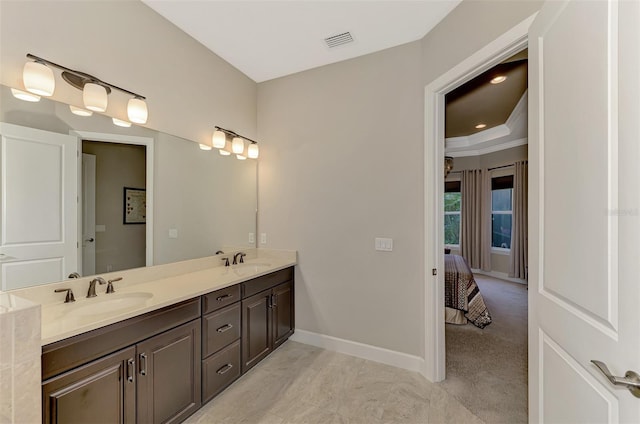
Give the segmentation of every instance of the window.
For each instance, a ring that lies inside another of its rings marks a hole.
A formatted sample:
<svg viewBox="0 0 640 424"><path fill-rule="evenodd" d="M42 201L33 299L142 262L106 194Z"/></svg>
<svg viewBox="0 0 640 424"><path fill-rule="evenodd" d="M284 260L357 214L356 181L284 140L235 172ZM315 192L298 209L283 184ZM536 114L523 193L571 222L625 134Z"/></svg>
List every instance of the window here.
<svg viewBox="0 0 640 424"><path fill-rule="evenodd" d="M461 198L460 181L450 181L445 182L444 205L444 239L445 245L458 246L460 243Z"/></svg>
<svg viewBox="0 0 640 424"><path fill-rule="evenodd" d="M492 247L497 248L510 249L511 243L512 213L513 183L513 175L492 178L491 183L492 195L491 199L492 209Z"/></svg>

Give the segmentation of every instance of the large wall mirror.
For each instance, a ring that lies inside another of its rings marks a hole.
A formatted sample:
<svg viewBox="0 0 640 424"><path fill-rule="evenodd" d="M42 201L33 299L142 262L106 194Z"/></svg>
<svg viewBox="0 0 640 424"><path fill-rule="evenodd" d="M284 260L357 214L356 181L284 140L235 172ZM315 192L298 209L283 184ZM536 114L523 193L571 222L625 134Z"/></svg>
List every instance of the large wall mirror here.
<svg viewBox="0 0 640 424"><path fill-rule="evenodd" d="M0 291L63 280L73 271L85 276L204 257L223 251L255 247L257 200L257 161L219 155L218 150L202 151L195 142L133 125L128 128L117 126L110 117L96 114L86 117L73 114L68 105L45 99L32 103L15 98L8 87L0 85L0 194L2 213L0 225Z"/></svg>

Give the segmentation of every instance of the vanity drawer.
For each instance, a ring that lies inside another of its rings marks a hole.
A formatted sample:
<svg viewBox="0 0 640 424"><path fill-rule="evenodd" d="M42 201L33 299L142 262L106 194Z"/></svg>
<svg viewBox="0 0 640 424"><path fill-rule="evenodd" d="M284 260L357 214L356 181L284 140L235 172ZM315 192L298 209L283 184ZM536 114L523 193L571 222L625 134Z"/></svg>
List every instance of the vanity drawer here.
<svg viewBox="0 0 640 424"><path fill-rule="evenodd" d="M241 325L240 327L241 314L240 303L234 304L203 317L202 322L202 333L204 338L204 342L202 346L202 358L206 357L239 338L241 333Z"/></svg>
<svg viewBox="0 0 640 424"><path fill-rule="evenodd" d="M293 280L293 267L289 267L248 281L242 283L243 290L242 295L243 299L273 287L284 282Z"/></svg>
<svg viewBox="0 0 640 424"><path fill-rule="evenodd" d="M203 315L231 304L240 300L240 285L236 283L236 285L215 291L204 296Z"/></svg>
<svg viewBox="0 0 640 424"><path fill-rule="evenodd" d="M240 340L237 341L214 355L202 361L202 402L203 404L215 396L240 376L241 369L240 346Z"/></svg>

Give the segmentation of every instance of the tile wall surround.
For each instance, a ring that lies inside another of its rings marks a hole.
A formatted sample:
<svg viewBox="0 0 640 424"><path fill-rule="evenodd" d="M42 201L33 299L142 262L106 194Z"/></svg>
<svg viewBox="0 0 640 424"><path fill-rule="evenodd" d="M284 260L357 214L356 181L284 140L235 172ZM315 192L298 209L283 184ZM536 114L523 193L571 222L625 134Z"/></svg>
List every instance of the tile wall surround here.
<svg viewBox="0 0 640 424"><path fill-rule="evenodd" d="M40 389L41 369L40 357L41 353L40 338L40 305L6 292L0 292L0 423L41 423L41 393Z"/></svg>

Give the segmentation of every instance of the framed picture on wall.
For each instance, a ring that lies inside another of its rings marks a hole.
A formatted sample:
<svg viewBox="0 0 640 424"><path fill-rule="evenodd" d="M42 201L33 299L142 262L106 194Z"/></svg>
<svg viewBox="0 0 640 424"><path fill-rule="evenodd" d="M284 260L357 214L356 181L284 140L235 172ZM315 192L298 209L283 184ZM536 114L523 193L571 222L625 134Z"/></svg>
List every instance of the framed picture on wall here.
<svg viewBox="0 0 640 424"><path fill-rule="evenodd" d="M123 212L123 224L146 224L146 189L124 187Z"/></svg>

